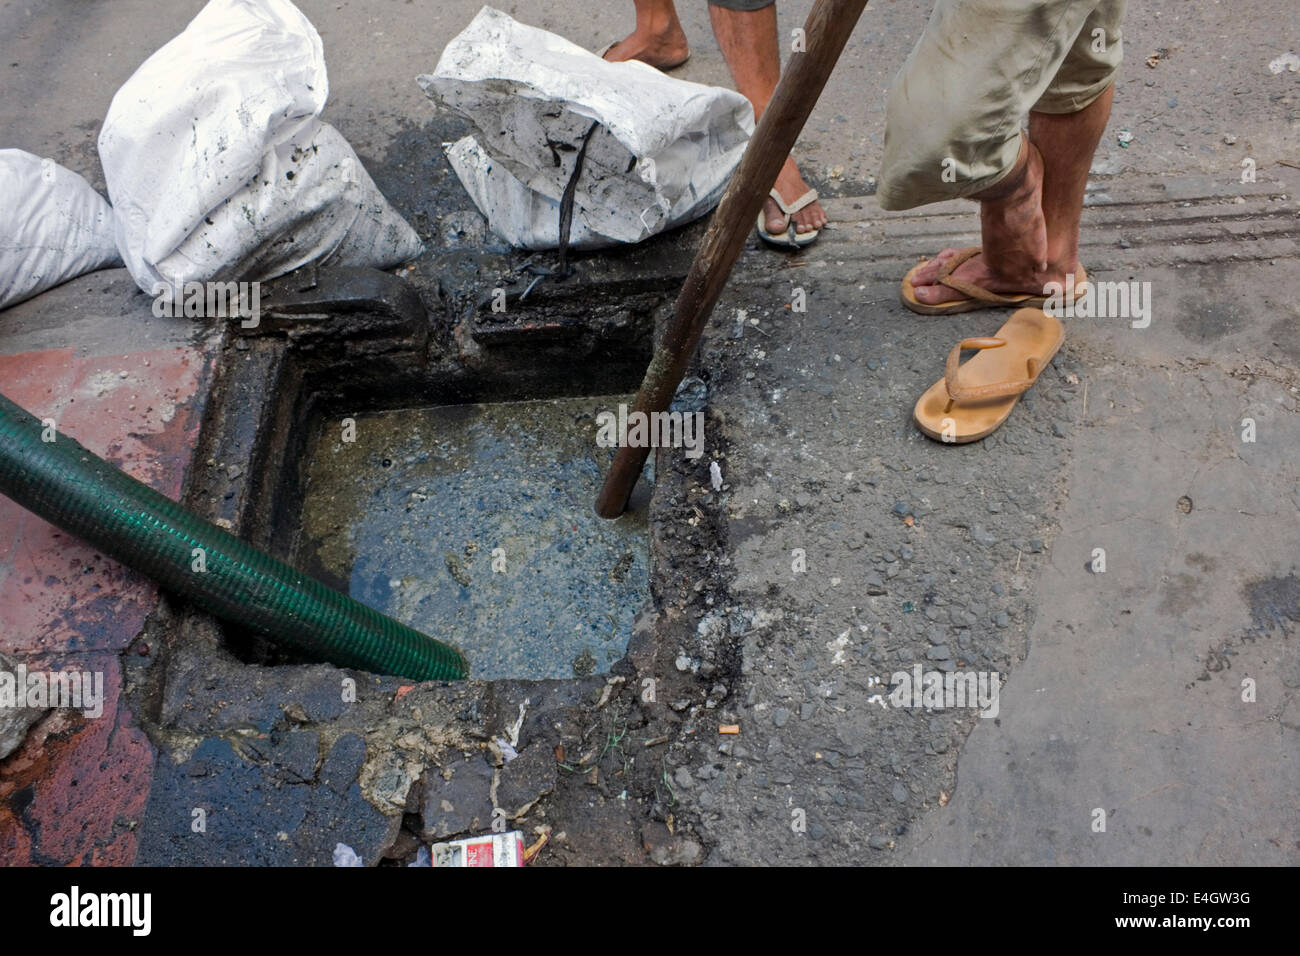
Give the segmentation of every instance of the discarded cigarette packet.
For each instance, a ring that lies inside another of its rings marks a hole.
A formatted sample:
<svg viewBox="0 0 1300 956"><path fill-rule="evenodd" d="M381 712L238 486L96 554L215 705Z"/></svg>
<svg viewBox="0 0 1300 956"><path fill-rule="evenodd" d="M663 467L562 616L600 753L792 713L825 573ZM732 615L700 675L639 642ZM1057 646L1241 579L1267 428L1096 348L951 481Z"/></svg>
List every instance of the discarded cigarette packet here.
<svg viewBox="0 0 1300 956"><path fill-rule="evenodd" d="M507 833L482 835L443 843L436 843L431 846L432 866L438 867L524 867L524 839L521 831L512 831Z"/></svg>

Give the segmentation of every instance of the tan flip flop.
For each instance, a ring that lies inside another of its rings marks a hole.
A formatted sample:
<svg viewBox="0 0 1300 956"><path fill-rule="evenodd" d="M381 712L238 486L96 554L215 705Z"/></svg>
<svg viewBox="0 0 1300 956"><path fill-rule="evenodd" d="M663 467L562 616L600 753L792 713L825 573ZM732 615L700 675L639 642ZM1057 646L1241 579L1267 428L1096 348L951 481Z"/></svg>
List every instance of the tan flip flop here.
<svg viewBox="0 0 1300 956"><path fill-rule="evenodd" d="M1064 328L1059 320L1036 308L1023 308L1014 313L993 337L964 339L953 348L946 361L945 375L921 396L914 409L914 418L921 431L931 438L946 443L965 443L980 440L993 432L1007 419L1022 394L1035 383L1039 375L1049 364L1064 341ZM966 365L959 365L962 350L980 350Z"/></svg>
<svg viewBox="0 0 1300 956"><path fill-rule="evenodd" d="M787 205L774 187L769 194L786 218L787 229L780 233L770 233L765 226L766 217L761 210L758 215L756 225L759 236L771 245L782 248L803 248L815 241L821 230L813 230L801 233L797 232L793 219L794 215L820 198L816 189L810 189L798 199Z"/></svg>
<svg viewBox="0 0 1300 956"><path fill-rule="evenodd" d="M903 304L916 313L928 315L949 315L987 308L1024 307L1042 308L1049 298L1044 295L1024 294L1004 295L986 290L973 283L952 277L951 273L959 266L982 252L981 247L975 246L960 250L950 258L939 273L938 282L963 294L968 298L935 305L923 303L916 298L911 280L930 260L919 263L910 270L903 279L900 291L900 297ZM1088 280L1085 270L1080 266L1076 277L1075 296L1081 294L1081 286Z"/></svg>

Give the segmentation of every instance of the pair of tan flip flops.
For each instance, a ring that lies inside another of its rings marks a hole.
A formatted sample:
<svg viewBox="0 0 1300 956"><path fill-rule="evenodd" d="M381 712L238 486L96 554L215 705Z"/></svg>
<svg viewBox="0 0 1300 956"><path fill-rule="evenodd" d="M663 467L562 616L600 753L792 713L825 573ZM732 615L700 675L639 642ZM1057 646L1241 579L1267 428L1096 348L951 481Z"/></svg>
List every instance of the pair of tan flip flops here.
<svg viewBox="0 0 1300 956"><path fill-rule="evenodd" d="M944 443L960 444L977 441L992 433L1009 417L1022 394L1035 384L1039 375L1048 366L1064 341L1064 328L1057 318L1041 310L1048 297L1033 295L1002 295L950 276L953 269L981 251L977 246L954 254L941 271L938 281L968 298L933 306L916 301L911 279L925 263L918 264L904 278L900 295L905 306L919 313L933 315L955 314L984 308L1013 307L1019 308L992 337L965 338L953 348L946 360L944 377L927 389L916 403L913 416L922 433ZM962 366L961 353L973 350L979 353ZM1080 267L1080 283L1086 280Z"/></svg>

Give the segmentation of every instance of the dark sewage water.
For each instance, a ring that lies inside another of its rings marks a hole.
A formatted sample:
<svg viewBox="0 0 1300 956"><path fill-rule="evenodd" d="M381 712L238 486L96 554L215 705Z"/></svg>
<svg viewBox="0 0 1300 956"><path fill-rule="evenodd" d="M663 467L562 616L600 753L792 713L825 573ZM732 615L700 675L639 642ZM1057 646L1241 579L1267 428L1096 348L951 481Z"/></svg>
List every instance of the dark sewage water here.
<svg viewBox="0 0 1300 956"><path fill-rule="evenodd" d="M327 570L347 581L352 597L467 653L474 678L566 678L604 672L625 653L635 616L649 597L645 493L638 495L641 505L614 522L597 518L592 505L613 452L596 444L596 415L632 401L632 396L600 396L510 403L423 407L321 421L308 449L302 543Z"/></svg>

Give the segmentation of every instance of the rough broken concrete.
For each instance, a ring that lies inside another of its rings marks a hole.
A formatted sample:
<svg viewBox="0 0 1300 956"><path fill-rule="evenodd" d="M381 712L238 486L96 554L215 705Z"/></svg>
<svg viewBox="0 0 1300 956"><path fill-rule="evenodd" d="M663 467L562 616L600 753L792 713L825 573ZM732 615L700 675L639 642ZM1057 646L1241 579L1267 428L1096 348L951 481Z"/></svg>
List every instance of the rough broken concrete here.
<svg viewBox="0 0 1300 956"><path fill-rule="evenodd" d="M1295 179L1289 175L1257 188L1188 181L1114 181L1098 186L1085 219L1084 258L1095 276L1151 283L1152 325L1136 330L1124 319L1074 320L1053 367L998 434L976 446L947 448L920 437L909 422L911 402L942 370L942 355L958 337L993 333L998 313L932 320L905 314L892 300L905 263L936 244L964 244L943 208L918 216L863 215L860 231L892 238L887 259L838 235L802 265L753 284L742 279L723 301L735 323L715 321L705 356L727 374L712 398L729 440L726 538L735 561L733 613L784 612L745 638L742 688L727 705L745 729L742 760L707 736L679 757L698 784L677 797L698 811L716 863L790 862L1019 863L1295 863L1296 810L1289 783L1299 756L1291 730L1297 498L1295 308L1270 294L1295 282ZM1004 678L997 717L888 708L868 701L916 663L935 669L997 670ZM794 289L806 293L807 315L786 312ZM795 548L806 551L806 573L791 569ZM1095 548L1105 548L1105 573L1092 571ZM1097 807L1108 815L1105 833L1092 830ZM1242 441L1245 418L1255 420L1254 441ZM1244 677L1255 683L1254 701L1242 700ZM831 213L842 224L855 215L840 204Z"/></svg>

